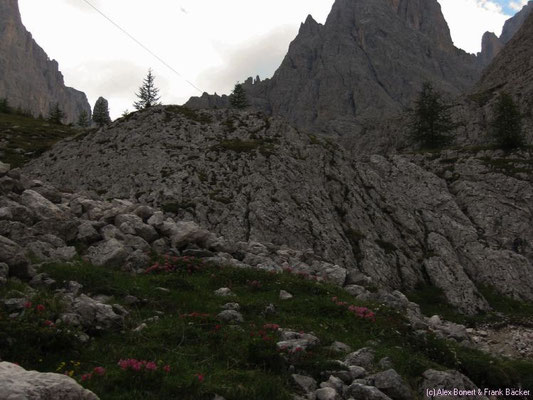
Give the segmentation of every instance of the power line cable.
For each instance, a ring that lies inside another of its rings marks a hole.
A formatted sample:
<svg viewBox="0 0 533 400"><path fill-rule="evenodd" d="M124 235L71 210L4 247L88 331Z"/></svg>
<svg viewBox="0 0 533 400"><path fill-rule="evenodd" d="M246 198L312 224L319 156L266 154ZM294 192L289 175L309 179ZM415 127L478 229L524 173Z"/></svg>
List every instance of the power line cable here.
<svg viewBox="0 0 533 400"><path fill-rule="evenodd" d="M193 83L177 71L164 60L152 51L127 31L115 22L109 17L101 11L88 0L81 0L92 8L112 24L126 35L146 51L154 57L169 69L186 82L201 93L205 92L199 88Z"/></svg>

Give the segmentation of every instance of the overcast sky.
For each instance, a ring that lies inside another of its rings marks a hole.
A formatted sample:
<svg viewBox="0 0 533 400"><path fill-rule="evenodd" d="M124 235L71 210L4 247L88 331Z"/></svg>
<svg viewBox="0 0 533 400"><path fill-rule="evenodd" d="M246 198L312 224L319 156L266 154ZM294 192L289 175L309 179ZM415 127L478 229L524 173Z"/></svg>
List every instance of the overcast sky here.
<svg viewBox="0 0 533 400"><path fill-rule="evenodd" d="M309 13L319 22L324 22L335 0L187 0L19 0L23 23L51 58L58 60L67 84L85 92L92 106L100 95L109 100L112 117L116 118L126 109L133 110L132 104L137 90L150 67L154 70L157 86L161 89L162 101L167 104L183 104L190 96L202 94L185 80L189 80L203 92L229 93L236 81L242 81L249 76L270 77L279 65L298 29ZM471 53L479 52L482 33L488 30L500 34L504 21L526 4L528 0L439 0L456 45ZM178 72L179 76L149 54L87 4L92 4L151 50Z"/></svg>

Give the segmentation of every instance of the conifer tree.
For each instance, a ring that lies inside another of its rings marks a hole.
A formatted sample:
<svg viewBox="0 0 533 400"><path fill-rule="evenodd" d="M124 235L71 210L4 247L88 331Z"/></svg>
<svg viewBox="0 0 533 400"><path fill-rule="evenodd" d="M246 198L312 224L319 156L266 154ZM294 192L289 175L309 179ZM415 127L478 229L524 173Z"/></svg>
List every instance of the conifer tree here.
<svg viewBox="0 0 533 400"><path fill-rule="evenodd" d="M90 124L89 117L87 112L88 111L82 110L78 117L77 125L80 127L85 128L89 126Z"/></svg>
<svg viewBox="0 0 533 400"><path fill-rule="evenodd" d="M100 127L104 126L110 123L111 119L109 115L109 111L108 102L105 98L99 97L95 104L93 111L93 115L92 119L95 124Z"/></svg>
<svg viewBox="0 0 533 400"><path fill-rule="evenodd" d="M509 93L501 93L497 101L494 106L494 118L492 122L493 135L499 147L505 149L511 149L521 147L526 143L522 129L522 116L518 107Z"/></svg>
<svg viewBox="0 0 533 400"><path fill-rule="evenodd" d="M232 108L239 109L243 109L249 106L246 96L246 93L242 85L243 84L237 83L234 88L233 92L230 96L230 103L232 107Z"/></svg>
<svg viewBox="0 0 533 400"><path fill-rule="evenodd" d="M423 83L422 91L420 92L411 115L410 132L409 137L423 149L437 149L451 144L454 139L451 133L455 126L451 119L448 106L443 103L441 94L434 89L430 82Z"/></svg>
<svg viewBox="0 0 533 400"><path fill-rule="evenodd" d="M55 124L62 124L63 119L65 118L65 114L61 108L60 109L59 103L56 103L50 107L49 118L48 116L48 121Z"/></svg>
<svg viewBox="0 0 533 400"><path fill-rule="evenodd" d="M136 110L140 110L161 104L160 102L159 89L155 87L155 78L153 74L151 69L149 69L147 77L143 81L143 85L139 88L139 92L135 95L140 99L133 104Z"/></svg>
<svg viewBox="0 0 533 400"><path fill-rule="evenodd" d="M4 113L7 114L11 113L11 108L9 105L8 99L6 98L0 98L0 113Z"/></svg>

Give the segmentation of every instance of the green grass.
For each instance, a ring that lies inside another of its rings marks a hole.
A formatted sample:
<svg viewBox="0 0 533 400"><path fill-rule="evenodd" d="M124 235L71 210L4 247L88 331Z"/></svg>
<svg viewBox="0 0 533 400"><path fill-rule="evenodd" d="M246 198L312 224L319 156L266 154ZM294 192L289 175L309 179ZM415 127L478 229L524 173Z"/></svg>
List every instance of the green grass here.
<svg viewBox="0 0 533 400"><path fill-rule="evenodd" d="M533 303L525 302L513 299L502 295L493 288L485 286L477 288L487 301L492 309L492 311L472 316L467 316L458 312L455 308L448 303L442 290L432 285L419 285L414 290L407 294L409 300L420 305L421 312L427 316L439 315L447 320L473 327L485 324L497 323L498 324L503 322L525 326L533 326Z"/></svg>
<svg viewBox="0 0 533 400"><path fill-rule="evenodd" d="M475 375L475 381L494 387L504 383L527 384L533 364L499 360L428 335L423 339L412 332L401 313L376 305L356 302L340 288L306 279L289 273L273 274L262 271L208 265L197 259L179 259L174 262L176 271L135 275L104 267L96 267L80 262L73 265L47 264L42 268L61 285L71 280L81 282L85 294L104 294L112 297L111 303L123 304L125 295L135 295L141 302L127 307L130 312L122 332L103 332L84 345L74 340L75 330L58 327L53 329L43 326L43 319L55 320L62 306L51 292L41 291L31 302L45 305L46 311L41 314L30 310L16 320L9 318L6 310L0 309L0 353L4 360L20 363L23 367L45 371L71 372L73 377L81 382L81 376L100 366L107 368L105 376L96 376L81 383L104 399L211 399L215 392L230 400L250 400L257 399L288 400L293 390L290 383L289 365L293 365L297 373L307 374L321 380L321 373L333 368L331 360L343 358L326 348L334 341L341 341L357 349L372 342L379 358L389 356L395 368L414 386L427 368L455 368ZM263 328L265 324L275 324L298 331L313 332L321 341L320 345L308 352L293 354L280 353L275 346L278 336L277 332ZM122 371L117 365L118 360L128 358L153 361L172 367L170 373ZM216 319L221 305L232 301L239 302L245 322L237 329ZM350 304L365 306L376 312L375 321L360 318L332 301L333 296ZM212 292L221 287L230 287L237 297L222 299ZM156 315L161 317L139 333L131 331L143 321ZM279 289L289 290L295 297L287 302L279 300ZM2 291L23 290L21 284L13 281ZM269 304L275 304L276 314L269 314L264 312ZM197 374L205 378L200 382Z"/></svg>
<svg viewBox="0 0 533 400"><path fill-rule="evenodd" d="M9 163L13 168L22 166L30 160L39 156L47 150L51 148L53 144L62 139L76 135L82 132L80 129L62 125L58 125L52 124L46 121L16 114L4 114L0 113L0 142L7 142L5 147L0 150L4 154L1 158L3 162Z"/></svg>
<svg viewBox="0 0 533 400"><path fill-rule="evenodd" d="M168 122L172 119L172 114L177 114L182 116L192 121L197 122L201 124L208 124L214 121L210 115L188 108L184 106L174 105L164 106L165 116L165 121Z"/></svg>

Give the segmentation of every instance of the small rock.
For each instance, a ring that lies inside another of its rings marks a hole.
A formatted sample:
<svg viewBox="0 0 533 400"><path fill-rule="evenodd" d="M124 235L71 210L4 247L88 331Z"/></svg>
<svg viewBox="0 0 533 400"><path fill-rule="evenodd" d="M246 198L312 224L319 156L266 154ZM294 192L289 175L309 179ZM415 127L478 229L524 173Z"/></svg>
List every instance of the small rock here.
<svg viewBox="0 0 533 400"><path fill-rule="evenodd" d="M240 309L240 305L237 303L227 303L220 307L224 310L232 310L239 311Z"/></svg>
<svg viewBox="0 0 533 400"><path fill-rule="evenodd" d="M367 370L366 372L365 368L358 366L349 366L349 371L352 378L352 380L363 378L367 375Z"/></svg>
<svg viewBox="0 0 533 400"><path fill-rule="evenodd" d="M389 357L385 357L379 360L378 365L382 370L387 370L393 368L393 364L390 358Z"/></svg>
<svg viewBox="0 0 533 400"><path fill-rule="evenodd" d="M51 278L48 274L45 273L41 273L34 276L29 283L29 285L35 288L37 287L46 288L50 288L54 285L55 285L56 281Z"/></svg>
<svg viewBox="0 0 533 400"><path fill-rule="evenodd" d="M341 393L343 389L344 385L343 381L337 377L330 375L328 381L320 383L320 387L323 388L329 387L334 389L336 392Z"/></svg>
<svg viewBox="0 0 533 400"><path fill-rule="evenodd" d="M310 393L316 390L317 388L317 384L315 380L311 377L302 375L294 374L291 375L294 385L297 387L298 391L304 394Z"/></svg>
<svg viewBox="0 0 533 400"><path fill-rule="evenodd" d="M442 322L439 316L438 315L434 315L428 319L428 323L433 327L434 327L438 326L442 324Z"/></svg>
<svg viewBox="0 0 533 400"><path fill-rule="evenodd" d="M339 400L340 398L336 390L330 387L326 387L324 388L318 389L315 393L315 395L317 400Z"/></svg>
<svg viewBox="0 0 533 400"><path fill-rule="evenodd" d="M149 326L145 323L141 323L140 325L133 329L133 332L140 332L148 327Z"/></svg>
<svg viewBox="0 0 533 400"><path fill-rule="evenodd" d="M225 310L220 313L216 316L222 321L227 322L235 322L240 323L244 322L244 318L243 318L242 314L235 310Z"/></svg>
<svg viewBox="0 0 533 400"><path fill-rule="evenodd" d="M228 288L221 288L217 290L213 293L217 296L224 297L232 297L236 295Z"/></svg>
<svg viewBox="0 0 533 400"><path fill-rule="evenodd" d="M372 368L375 356L375 352L372 348L365 347L347 355L344 361L350 366L360 366L366 369L370 369Z"/></svg>
<svg viewBox="0 0 533 400"><path fill-rule="evenodd" d="M352 351L351 347L341 342L335 341L329 347L329 349L335 352L342 353L348 353Z"/></svg>
<svg viewBox="0 0 533 400"><path fill-rule="evenodd" d="M280 290L279 296L280 300L288 300L293 298L293 295L290 293L284 290Z"/></svg>
<svg viewBox="0 0 533 400"><path fill-rule="evenodd" d="M356 382L349 386L346 391L345 396L351 396L355 399L362 400L390 400L392 399L375 387L365 385L361 383Z"/></svg>

